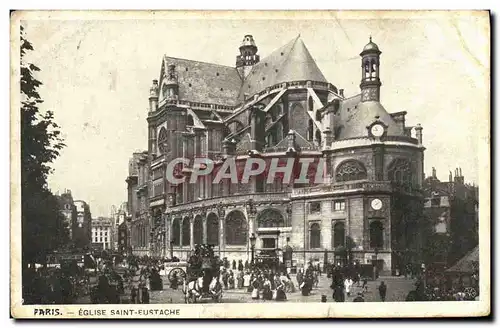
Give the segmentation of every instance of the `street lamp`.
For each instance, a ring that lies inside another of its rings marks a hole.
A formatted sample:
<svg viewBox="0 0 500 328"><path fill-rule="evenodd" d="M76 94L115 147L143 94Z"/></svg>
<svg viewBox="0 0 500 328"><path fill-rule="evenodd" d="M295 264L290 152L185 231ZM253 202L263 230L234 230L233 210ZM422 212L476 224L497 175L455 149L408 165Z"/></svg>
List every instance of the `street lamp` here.
<svg viewBox="0 0 500 328"><path fill-rule="evenodd" d="M281 264L281 260L279 254L279 244L280 230L277 230L277 231L276 235L277 233L276 249L276 254L278 261L278 266L279 268Z"/></svg>
<svg viewBox="0 0 500 328"><path fill-rule="evenodd" d="M255 234L253 232L251 236L249 239L250 239L251 253L251 263L253 266L254 262L254 255L256 240Z"/></svg>

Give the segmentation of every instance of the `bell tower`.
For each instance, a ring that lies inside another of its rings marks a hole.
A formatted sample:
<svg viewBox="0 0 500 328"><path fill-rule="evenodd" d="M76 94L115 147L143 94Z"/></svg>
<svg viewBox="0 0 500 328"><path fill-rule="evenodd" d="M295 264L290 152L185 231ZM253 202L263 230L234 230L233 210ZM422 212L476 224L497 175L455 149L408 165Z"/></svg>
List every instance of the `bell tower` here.
<svg viewBox="0 0 500 328"><path fill-rule="evenodd" d="M258 49L256 45L252 35L245 35L242 42L241 46L239 47L240 53L236 58L236 67L242 78L246 78L250 72L253 66L259 62L261 58L257 54Z"/></svg>
<svg viewBox="0 0 500 328"><path fill-rule="evenodd" d="M381 52L376 44L372 40L370 35L370 41L364 48L360 55L362 58L362 77L360 86L361 92L361 102L370 101L380 101L380 89L381 85L380 78L380 56Z"/></svg>
<svg viewBox="0 0 500 328"><path fill-rule="evenodd" d="M178 93L179 89L178 80L178 76L176 70L176 66L173 64L169 64L167 67L167 71L164 77L162 91L162 97L168 99L178 99Z"/></svg>

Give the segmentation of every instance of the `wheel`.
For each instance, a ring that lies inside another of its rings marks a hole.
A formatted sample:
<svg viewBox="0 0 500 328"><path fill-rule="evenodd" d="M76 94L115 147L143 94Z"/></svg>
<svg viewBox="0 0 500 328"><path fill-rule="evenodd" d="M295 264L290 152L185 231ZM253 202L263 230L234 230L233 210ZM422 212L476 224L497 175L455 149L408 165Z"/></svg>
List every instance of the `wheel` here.
<svg viewBox="0 0 500 328"><path fill-rule="evenodd" d="M185 280L186 278L186 273L183 269L179 268L175 268L171 270L170 271L168 274L168 278L171 283L172 279L173 281L174 273L178 279L180 277Z"/></svg>

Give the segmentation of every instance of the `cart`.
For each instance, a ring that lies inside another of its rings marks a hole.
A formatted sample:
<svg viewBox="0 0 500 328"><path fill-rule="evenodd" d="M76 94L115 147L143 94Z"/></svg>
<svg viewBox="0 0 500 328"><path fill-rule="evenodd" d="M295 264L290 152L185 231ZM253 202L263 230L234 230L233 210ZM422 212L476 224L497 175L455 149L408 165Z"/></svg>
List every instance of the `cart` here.
<svg viewBox="0 0 500 328"><path fill-rule="evenodd" d="M223 289L219 279L219 275L220 261L214 255L213 249L211 245L196 245L195 249L188 262L187 272L187 278L184 282L183 289L186 304L209 300L216 302L221 302L223 294ZM203 280L207 278L207 282Z"/></svg>

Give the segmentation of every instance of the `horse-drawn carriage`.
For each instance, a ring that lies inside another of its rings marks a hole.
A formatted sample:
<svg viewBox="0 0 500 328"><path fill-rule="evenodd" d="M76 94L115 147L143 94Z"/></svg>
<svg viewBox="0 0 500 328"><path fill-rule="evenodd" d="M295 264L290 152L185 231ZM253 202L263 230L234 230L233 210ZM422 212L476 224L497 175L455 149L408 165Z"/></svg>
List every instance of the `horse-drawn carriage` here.
<svg viewBox="0 0 500 328"><path fill-rule="evenodd" d="M195 303L202 300L210 299L219 303L222 298L222 285L219 280L220 273L219 271L221 264L218 258L215 257L212 246L210 245L196 245L195 249L188 262L186 277L184 280L183 289L186 303Z"/></svg>

